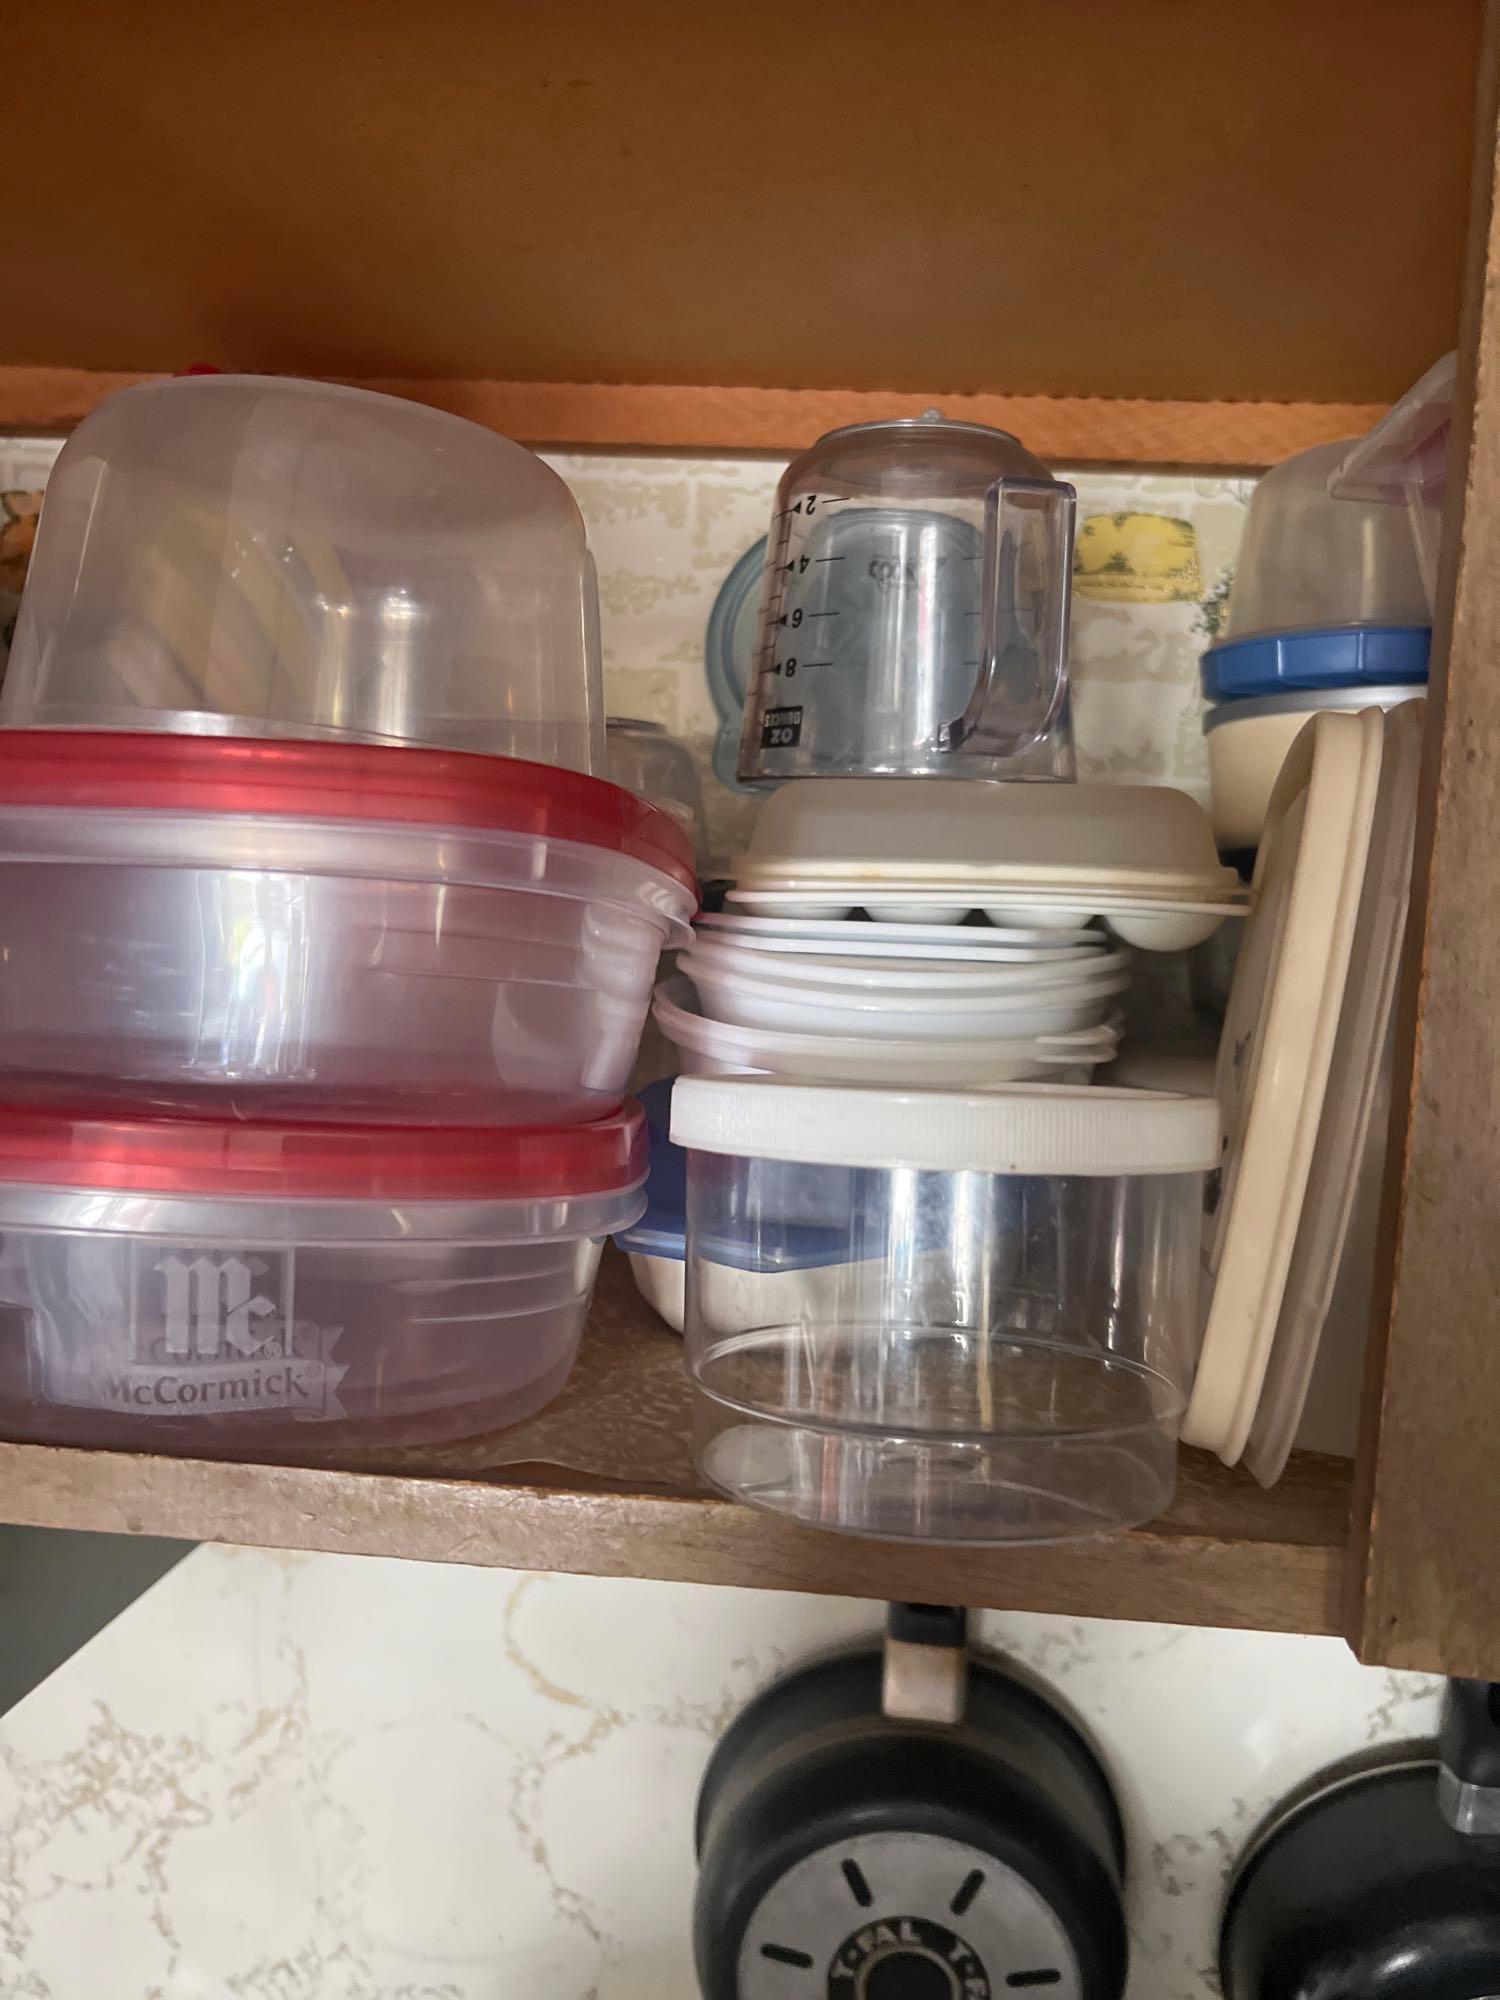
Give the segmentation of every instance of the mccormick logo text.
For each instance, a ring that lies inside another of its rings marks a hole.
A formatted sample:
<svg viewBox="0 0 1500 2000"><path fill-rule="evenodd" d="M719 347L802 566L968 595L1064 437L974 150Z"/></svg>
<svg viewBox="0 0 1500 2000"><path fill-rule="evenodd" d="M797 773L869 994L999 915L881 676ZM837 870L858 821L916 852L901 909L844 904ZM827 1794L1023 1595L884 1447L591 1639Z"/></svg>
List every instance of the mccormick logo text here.
<svg viewBox="0 0 1500 2000"><path fill-rule="evenodd" d="M344 1414L335 1393L347 1369L330 1359L342 1327L324 1328L294 1316L295 1252L241 1255L189 1249L153 1256L150 1245L134 1244L130 1250L129 1319L114 1338L97 1341L68 1366L67 1401L151 1416L218 1418L258 1412L284 1412L297 1419L322 1420Z"/></svg>

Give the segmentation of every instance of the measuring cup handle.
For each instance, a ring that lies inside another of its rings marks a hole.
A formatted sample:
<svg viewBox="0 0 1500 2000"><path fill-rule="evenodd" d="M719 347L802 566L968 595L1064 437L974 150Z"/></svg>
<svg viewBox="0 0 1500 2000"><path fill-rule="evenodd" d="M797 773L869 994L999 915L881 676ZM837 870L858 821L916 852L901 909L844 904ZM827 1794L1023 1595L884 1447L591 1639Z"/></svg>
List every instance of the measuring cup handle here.
<svg viewBox="0 0 1500 2000"><path fill-rule="evenodd" d="M981 730L997 756L1021 757L1050 734L1063 712L1068 692L1067 651L1076 494L1065 482L1001 478L987 491L980 608L981 626L980 666L965 712L938 733L939 750L957 750ZM1014 701L1014 686L1019 678L1032 689L1024 703Z"/></svg>

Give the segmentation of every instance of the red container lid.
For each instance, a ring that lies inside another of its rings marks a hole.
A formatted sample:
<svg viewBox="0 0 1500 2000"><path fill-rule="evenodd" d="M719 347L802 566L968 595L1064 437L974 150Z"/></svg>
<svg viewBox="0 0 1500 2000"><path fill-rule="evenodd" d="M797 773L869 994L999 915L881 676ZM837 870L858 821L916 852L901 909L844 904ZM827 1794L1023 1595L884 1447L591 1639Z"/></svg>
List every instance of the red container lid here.
<svg viewBox="0 0 1500 2000"><path fill-rule="evenodd" d="M125 808L350 820L517 832L573 842L620 853L671 876L696 896L696 882L689 836L673 817L623 787L568 769L470 752L377 744L81 730L0 730L0 804L73 808Z"/></svg>
<svg viewBox="0 0 1500 2000"><path fill-rule="evenodd" d="M210 1198L475 1202L584 1196L627 1189L644 1179L649 1161L644 1111L633 1099L608 1117L573 1126L505 1128L300 1126L74 1113L0 1104L0 1183Z"/></svg>

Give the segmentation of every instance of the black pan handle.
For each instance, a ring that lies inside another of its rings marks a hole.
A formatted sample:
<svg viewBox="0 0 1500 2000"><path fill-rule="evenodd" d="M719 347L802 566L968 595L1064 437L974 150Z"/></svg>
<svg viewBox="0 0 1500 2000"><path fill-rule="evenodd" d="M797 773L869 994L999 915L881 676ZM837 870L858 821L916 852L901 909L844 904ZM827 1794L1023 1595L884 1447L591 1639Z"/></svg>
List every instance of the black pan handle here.
<svg viewBox="0 0 1500 2000"><path fill-rule="evenodd" d="M1441 1809L1450 1826L1464 1835L1500 1836L1500 1682L1454 1678L1448 1683L1439 1735L1439 1793Z"/></svg>
<svg viewBox="0 0 1500 2000"><path fill-rule="evenodd" d="M963 1720L966 1706L968 1669L967 1614L961 1607L894 1602L889 1605L882 1680L882 1711L887 1718L955 1726Z"/></svg>

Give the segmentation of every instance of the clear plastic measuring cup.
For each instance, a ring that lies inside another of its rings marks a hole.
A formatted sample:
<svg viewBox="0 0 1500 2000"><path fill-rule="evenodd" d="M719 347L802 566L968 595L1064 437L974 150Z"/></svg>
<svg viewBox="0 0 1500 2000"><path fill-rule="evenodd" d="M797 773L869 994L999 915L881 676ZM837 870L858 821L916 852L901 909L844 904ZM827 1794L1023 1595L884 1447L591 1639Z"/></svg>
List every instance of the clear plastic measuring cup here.
<svg viewBox="0 0 1500 2000"><path fill-rule="evenodd" d="M748 781L831 775L938 775L1071 780L1075 774L1067 705L1066 653L1075 495L1008 433L930 415L832 431L790 465L779 487L769 541L754 675L747 703L738 772Z"/></svg>

